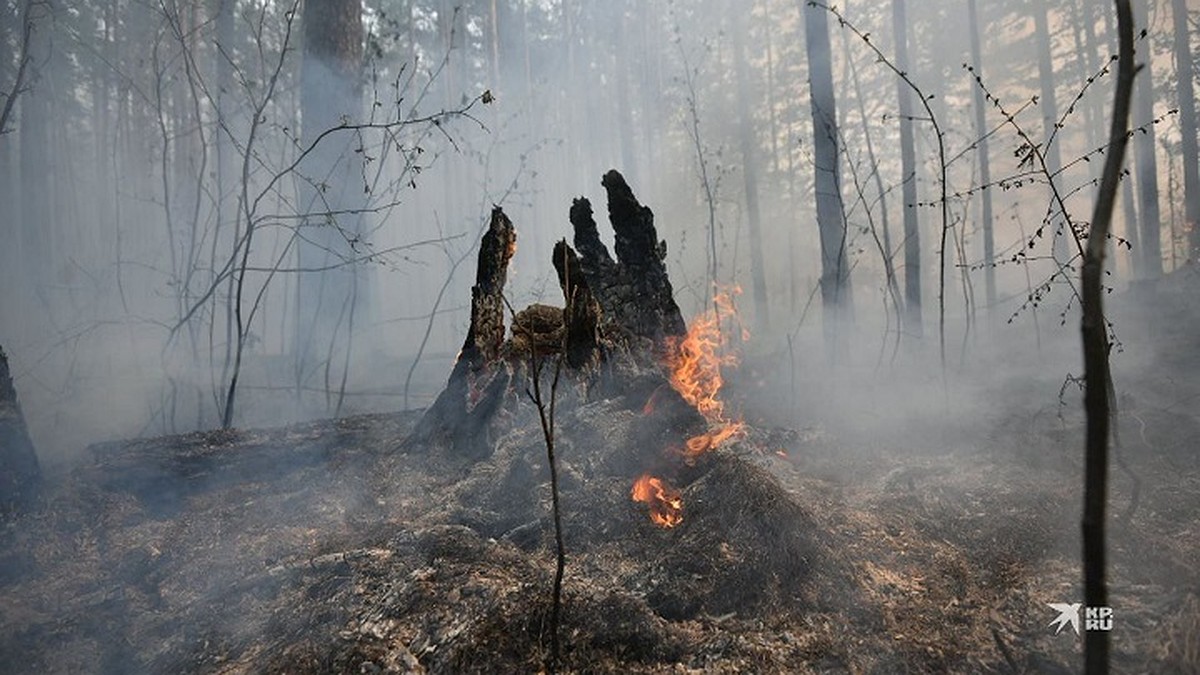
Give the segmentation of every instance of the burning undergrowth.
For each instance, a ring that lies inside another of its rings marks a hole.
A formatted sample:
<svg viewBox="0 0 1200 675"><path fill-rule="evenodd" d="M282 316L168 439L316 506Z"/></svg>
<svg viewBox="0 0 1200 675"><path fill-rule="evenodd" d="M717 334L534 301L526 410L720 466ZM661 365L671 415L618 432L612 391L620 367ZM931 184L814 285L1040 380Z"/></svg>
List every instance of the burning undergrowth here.
<svg viewBox="0 0 1200 675"><path fill-rule="evenodd" d="M734 445L676 465L648 453L671 470L669 485L676 485L677 522L663 523L648 516L647 504L630 499L629 476L647 463L642 439L661 439L666 434L645 418L612 400L583 405L564 416L559 455L564 524L568 549L576 554L624 557L609 573L615 583L642 596L659 615L674 619L770 609L796 611L818 608L820 594L812 582L817 568L823 581L847 577L829 554L811 517L770 475L745 455L758 452L747 445ZM532 552L549 548L552 533L548 513L547 471L538 435L524 429L505 438L492 458L475 466L455 491L447 518Z"/></svg>

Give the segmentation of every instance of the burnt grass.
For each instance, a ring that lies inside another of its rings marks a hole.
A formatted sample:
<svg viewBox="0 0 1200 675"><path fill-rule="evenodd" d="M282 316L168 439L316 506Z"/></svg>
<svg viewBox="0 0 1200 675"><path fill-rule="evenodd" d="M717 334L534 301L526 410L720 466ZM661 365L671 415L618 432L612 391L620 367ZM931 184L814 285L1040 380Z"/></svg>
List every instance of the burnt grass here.
<svg viewBox="0 0 1200 675"><path fill-rule="evenodd" d="M684 672L1078 672L1081 640L1047 628L1055 613L1044 604L1081 598L1077 526L1081 416L1014 407L962 425L935 445L904 437L872 443L811 424L793 430L755 419L746 436L688 466L663 457L662 448L697 422L676 408L644 414L645 390L635 395L568 396L557 422L567 561L561 629L564 671L593 673ZM539 672L547 658L553 540L547 470L540 430L527 407L506 412L491 456L479 462L404 443L418 414L370 415L269 430L201 433L94 446L87 462L50 482L41 509L5 525L0 537L0 672L408 673ZM1200 478L1194 454L1200 427L1195 411L1156 400L1125 379L1135 401L1122 411L1123 458L1140 482L1139 506L1125 519L1134 483L1114 463L1110 574L1115 672L1180 673L1200 670L1200 577L1196 571ZM632 479L645 470L663 470L683 492L685 521L674 529L659 529L628 496ZM1169 361L1146 369L1146 392L1163 370L1176 368Z"/></svg>

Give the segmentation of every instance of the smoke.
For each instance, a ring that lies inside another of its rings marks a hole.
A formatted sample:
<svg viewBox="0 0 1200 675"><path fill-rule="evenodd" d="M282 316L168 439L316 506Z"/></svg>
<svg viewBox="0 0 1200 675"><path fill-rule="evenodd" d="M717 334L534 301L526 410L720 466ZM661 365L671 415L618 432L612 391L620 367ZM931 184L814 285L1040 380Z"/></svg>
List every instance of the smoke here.
<svg viewBox="0 0 1200 675"><path fill-rule="evenodd" d="M493 203L503 206L519 230L508 294L515 307L557 297L549 255L555 240L568 236L567 209L575 196L597 197L602 171L618 167L655 215L680 303L689 316L708 306L712 280L750 288L756 272L764 277L771 322L750 348L779 359L791 342L788 380L813 381L820 370L859 369L864 381L929 382L934 401L947 378L965 381L1018 368L990 343L1042 355L1076 315L1068 278L1049 258L1047 212L1056 208L1029 163L1026 143L999 111L1002 107L1037 141L1041 131L1034 90L1033 25L1011 7L989 6L984 14L983 82L1000 107L989 112L995 185L977 186L975 145L966 11L955 5L910 6L911 78L937 114L949 149L950 228L942 251L933 127L915 119L925 335L903 324L882 265L885 214L893 256L901 246L895 76L877 61L866 41L892 54L890 15L886 8L852 5L841 10L862 35L831 21L831 56L838 109L846 247L856 311L836 331L837 348L805 336L823 323L813 189L812 137L802 16L795 3L763 2L748 11L721 3L377 3L365 5L361 87L344 87L344 64L312 63L308 86L328 112L316 125L331 132L307 155L318 129L306 119L300 18L285 5L232 3L233 22L223 23L201 6L50 9L35 33L38 64L3 143L9 223L21 225L6 252L0 340L8 349L34 437L48 461L70 460L90 441L219 426L240 342L243 354L233 422L249 426L424 404L436 393L466 327L473 249ZM1108 39L1099 16L1085 30L1068 11L1051 13L1052 53L1064 64L1054 88L1063 107L1075 100L1055 141L1065 158L1084 157L1095 145L1107 80L1086 84L1099 59L1067 54L1076 41ZM1088 213L1091 161L1075 161L1057 178L1071 214ZM995 198L997 260L982 259L978 201L986 190ZM903 395L871 401L865 414L890 419L924 406ZM939 357L927 361L938 303L945 303L946 377ZM761 201L761 241L751 240L747 188ZM753 140L757 186L744 180L743 134ZM997 273L998 301L988 306L981 284L984 267ZM353 281L355 302L329 298L329 285ZM828 416L854 418L855 403L823 404ZM746 67L738 73L733 31L744 31ZM749 326L759 308L749 292L740 301ZM1045 370L1051 356L1019 360ZM20 35L5 33L3 44L17 48ZM744 125L737 97L750 98ZM244 260L247 225L255 230ZM338 266L326 275L302 270ZM323 67L332 77L313 85ZM1057 378L1072 368L1051 366Z"/></svg>

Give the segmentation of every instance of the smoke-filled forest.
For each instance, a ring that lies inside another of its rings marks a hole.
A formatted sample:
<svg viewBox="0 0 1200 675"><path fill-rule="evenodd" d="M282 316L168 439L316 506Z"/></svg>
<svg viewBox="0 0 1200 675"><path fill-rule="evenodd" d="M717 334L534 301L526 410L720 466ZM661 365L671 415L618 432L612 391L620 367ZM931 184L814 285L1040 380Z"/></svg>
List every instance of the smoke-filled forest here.
<svg viewBox="0 0 1200 675"><path fill-rule="evenodd" d="M842 0L8 0L0 5L0 672L203 673L723 672L1195 672L1200 669L1200 446L1200 175L1195 92L1200 69L1200 7L1191 0Z"/></svg>

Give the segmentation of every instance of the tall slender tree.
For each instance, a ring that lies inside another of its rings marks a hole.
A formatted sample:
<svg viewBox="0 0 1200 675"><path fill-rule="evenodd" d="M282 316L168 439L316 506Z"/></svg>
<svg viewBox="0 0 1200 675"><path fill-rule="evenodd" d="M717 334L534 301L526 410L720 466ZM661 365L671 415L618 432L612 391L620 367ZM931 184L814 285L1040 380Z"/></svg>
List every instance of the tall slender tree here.
<svg viewBox="0 0 1200 675"><path fill-rule="evenodd" d="M1040 88L1040 105L1043 123L1043 140L1041 150L1045 160L1046 168L1051 176L1057 178L1062 166L1060 144L1055 136L1059 117L1055 91L1055 73L1053 63L1053 54L1049 25L1047 0L1035 0L1033 10ZM1053 240L1053 251L1057 260L1065 262L1068 248L1067 243L1071 233L1057 231L1061 227L1065 227L1063 214L1052 212L1047 224L1050 229L1049 235Z"/></svg>
<svg viewBox="0 0 1200 675"><path fill-rule="evenodd" d="M995 251L993 227L994 221L992 198L993 191L987 188L991 181L988 133L986 118L986 103L982 86L973 86L973 103L978 153L979 184L983 187L980 191L981 225L984 253L985 288L987 307L992 310L996 302L995 269ZM980 26L976 0L968 0L968 17L970 36L972 65L975 76L983 78L983 65L981 51Z"/></svg>
<svg viewBox="0 0 1200 675"><path fill-rule="evenodd" d="M743 163L744 190L750 250L753 297L755 309L755 322L760 332L765 330L770 323L759 199L757 141L750 105L749 69L746 61L745 42L749 24L746 10L735 10L735 25L733 29L733 43L737 85L737 105L739 120L739 140Z"/></svg>
<svg viewBox="0 0 1200 675"><path fill-rule="evenodd" d="M1133 127L1139 130L1132 139L1137 180L1138 209L1141 240L1140 270L1135 269L1138 276L1148 279L1156 278L1162 275L1161 223L1157 169L1157 157L1154 118L1154 88L1152 62L1149 39L1142 39L1146 55L1141 63L1141 73L1136 82L1133 109ZM1132 2L1135 25L1142 30L1149 30L1148 2Z"/></svg>
<svg viewBox="0 0 1200 675"><path fill-rule="evenodd" d="M904 243L905 257L905 326L909 333L919 336L923 333L922 315L920 225L917 210L917 195L915 151L913 133L913 105L911 88L902 80L897 80L901 159ZM908 27L905 0L893 0L893 33L895 45L895 66L902 72L911 75L908 51Z"/></svg>
<svg viewBox="0 0 1200 675"><path fill-rule="evenodd" d="M20 255L24 265L23 278L36 284L44 275L49 262L50 240L49 232L52 218L52 148L50 128L51 95L48 85L48 71L56 63L51 59L53 47L52 36L54 17L58 7L50 0L26 3L23 23L32 26L27 39L27 89L20 99L20 194L21 204Z"/></svg>
<svg viewBox="0 0 1200 675"><path fill-rule="evenodd" d="M328 357L334 340L358 302L367 295L358 265L344 263L357 257L362 220L353 214L362 186L355 181L353 136L347 133L325 133L344 123L361 118L362 95L363 27L360 0L307 0L302 13L303 52L301 82L302 144L317 145L301 169L309 188L300 204L305 219L298 247L299 288L298 292L296 354L302 373Z"/></svg>
<svg viewBox="0 0 1200 675"><path fill-rule="evenodd" d="M1174 43L1174 55L1177 83L1177 102L1180 110L1181 152L1183 160L1185 216L1191 234L1187 259L1197 261L1200 257L1200 153L1197 142L1197 121L1193 77L1194 60L1190 45L1187 0L1172 0Z"/></svg>
<svg viewBox="0 0 1200 675"><path fill-rule="evenodd" d="M814 186L822 259L821 290L823 307L826 313L826 334L832 338L838 319L848 318L852 305L850 282L850 265L847 258L839 173L839 148L835 93L833 83L830 43L826 8L803 3L806 48L809 70L814 157Z"/></svg>
<svg viewBox="0 0 1200 675"><path fill-rule="evenodd" d="M1102 607L1108 605L1106 574L1105 525L1108 482L1108 455L1111 379L1109 364L1110 341L1103 306L1103 274L1109 228L1127 143L1134 74L1133 20L1129 0L1115 0L1119 35L1118 70L1109 137L1110 149L1107 155L1092 219L1091 231L1086 243L1081 274L1081 327L1085 372L1084 376L1086 428L1084 493L1083 515L1081 520L1084 603L1087 607ZM1109 672L1110 637L1107 631L1086 631L1084 643L1084 664L1087 675L1105 675Z"/></svg>

